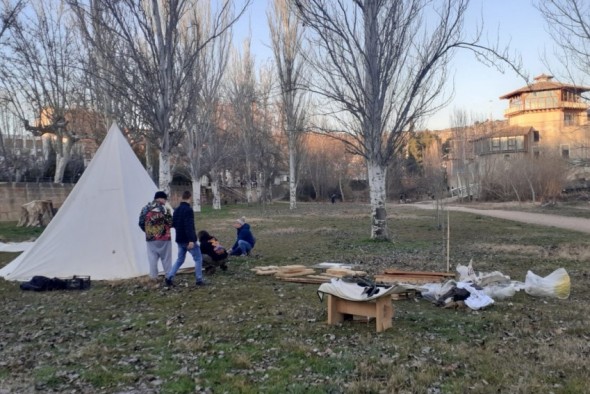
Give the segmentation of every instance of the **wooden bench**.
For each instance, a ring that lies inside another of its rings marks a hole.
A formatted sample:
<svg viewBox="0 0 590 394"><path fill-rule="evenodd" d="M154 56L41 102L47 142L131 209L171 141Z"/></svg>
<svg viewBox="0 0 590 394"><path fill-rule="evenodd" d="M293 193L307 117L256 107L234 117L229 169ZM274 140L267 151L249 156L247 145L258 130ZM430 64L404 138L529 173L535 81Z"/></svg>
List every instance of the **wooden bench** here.
<svg viewBox="0 0 590 394"><path fill-rule="evenodd" d="M392 327L392 321L394 313L391 296L389 295L383 296L371 301L353 301L347 300L328 294L328 324L332 325L340 323L344 321L344 315L347 314L366 317L372 317L376 319L376 331L381 332Z"/></svg>

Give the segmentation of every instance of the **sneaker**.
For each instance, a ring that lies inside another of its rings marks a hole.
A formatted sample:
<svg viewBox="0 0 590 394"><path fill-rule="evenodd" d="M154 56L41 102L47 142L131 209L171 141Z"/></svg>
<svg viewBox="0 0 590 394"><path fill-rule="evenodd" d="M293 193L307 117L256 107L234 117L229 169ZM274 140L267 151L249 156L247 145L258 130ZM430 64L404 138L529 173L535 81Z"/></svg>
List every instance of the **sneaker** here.
<svg viewBox="0 0 590 394"><path fill-rule="evenodd" d="M165 278L165 282L166 286L170 287L174 287L174 283L171 278Z"/></svg>
<svg viewBox="0 0 590 394"><path fill-rule="evenodd" d="M209 285L206 282L202 281L197 281L196 284L197 287L205 286Z"/></svg>

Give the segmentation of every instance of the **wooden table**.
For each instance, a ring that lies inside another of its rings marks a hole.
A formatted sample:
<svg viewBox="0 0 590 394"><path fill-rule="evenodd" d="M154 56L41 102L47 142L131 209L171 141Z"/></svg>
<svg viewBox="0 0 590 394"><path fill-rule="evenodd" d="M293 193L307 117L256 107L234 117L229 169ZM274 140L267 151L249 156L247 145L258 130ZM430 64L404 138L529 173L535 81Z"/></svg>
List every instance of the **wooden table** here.
<svg viewBox="0 0 590 394"><path fill-rule="evenodd" d="M344 315L348 314L366 317L374 317L376 320L376 332L381 332L392 327L392 320L394 313L391 296L385 295L376 299L368 301L352 301L340 298L336 296L328 294L328 324L332 325L340 323L344 321Z"/></svg>

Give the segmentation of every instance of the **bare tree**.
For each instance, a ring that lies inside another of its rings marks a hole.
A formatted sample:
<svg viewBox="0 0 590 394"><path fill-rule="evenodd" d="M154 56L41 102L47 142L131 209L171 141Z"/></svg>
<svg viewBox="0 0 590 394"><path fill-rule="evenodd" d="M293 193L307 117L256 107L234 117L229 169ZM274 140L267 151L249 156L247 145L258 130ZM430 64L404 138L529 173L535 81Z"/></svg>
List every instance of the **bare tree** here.
<svg viewBox="0 0 590 394"><path fill-rule="evenodd" d="M447 67L456 49L468 48L484 59L492 60L492 56L499 55L501 59L507 59L506 55L480 44L481 30L470 41L464 38L463 26L469 0L403 0L398 1L378 0L292 0L310 35L315 51L312 63L317 80L313 89L327 100L326 105L321 107L329 109L334 128L350 133L354 138L347 142L349 149L362 156L367 163L372 221L371 238L388 239L390 235L387 224L385 183L387 166L399 152L406 132L413 129L427 115L438 109L435 103L443 96L447 75Z"/></svg>
<svg viewBox="0 0 590 394"><path fill-rule="evenodd" d="M201 51L197 63L198 67L194 75L194 86L198 87L199 94L194 106L190 123L187 129L187 142L184 146L186 149L190 164L190 170L193 193L193 210L201 211L200 199L201 195L201 177L209 171L212 183L213 199L213 209L221 209L218 175L218 168L227 153L225 146L226 139L220 137L220 114L221 93L223 78L229 58L229 48L231 41L230 31L228 29ZM191 13L191 19L199 22L201 29L200 37L186 37L185 40L198 40L212 35L214 26L209 7L203 7L200 11L196 6Z"/></svg>
<svg viewBox="0 0 590 394"><path fill-rule="evenodd" d="M290 209L296 209L297 185L298 181L297 166L297 151L300 146L300 136L305 127L305 103L301 81L303 76L302 35L302 27L291 7L289 7L289 0L273 0L272 9L267 15L271 36L273 50L281 93L281 108L283 116L283 129L287 136L289 159L289 193Z"/></svg>
<svg viewBox="0 0 590 394"><path fill-rule="evenodd" d="M239 157L242 161L242 165L240 165L242 178L246 183L246 198L249 203L254 201L252 186L255 179L253 143L257 132L257 120L255 116L255 112L257 105L256 78L254 70L254 59L250 52L250 41L246 40L243 45L243 53L234 52L230 75L229 90L228 94L233 114L231 127L236 138L238 145Z"/></svg>
<svg viewBox="0 0 590 394"><path fill-rule="evenodd" d="M8 31L8 30L15 22L19 13L22 11L26 4L26 0L18 0L14 1L10 0L1 0L0 5L0 46L2 43L2 39Z"/></svg>
<svg viewBox="0 0 590 394"><path fill-rule="evenodd" d="M276 104L273 100L272 94L274 83L274 75L270 64L265 64L260 69L257 85L257 104L255 110L255 117L257 125L257 131L253 144L254 156L256 159L258 196L260 196L263 204L273 200L272 187L274 180L283 164L283 151L279 145L280 141L280 134L275 132L281 129L278 127L281 117Z"/></svg>
<svg viewBox="0 0 590 394"><path fill-rule="evenodd" d="M33 144L32 149L27 148L24 140L25 138L22 122L10 111L4 103L0 99L0 180L5 182L10 181L21 182L25 173L34 167L36 154L35 147Z"/></svg>
<svg viewBox="0 0 590 394"><path fill-rule="evenodd" d="M123 100L131 102L141 116L143 132L148 140L159 147L159 188L169 192L172 174L170 169L171 149L181 141L198 97L199 91L194 74L198 65L198 57L203 48L225 31L235 22L236 18L229 17L233 11L232 3L224 0L215 14L208 36L202 36L201 21L190 17L189 11L196 3L188 0L148 1L124 0L119 1L95 0L88 6L77 0L68 0L78 16L85 38L102 57L112 59L108 68L101 68L112 90ZM109 40L103 41L96 33L98 29L118 38L116 46ZM183 36L196 39L180 43ZM242 14L250 1L246 1L238 16Z"/></svg>
<svg viewBox="0 0 590 394"><path fill-rule="evenodd" d="M570 79L574 81L579 81L581 76L590 77L590 3L585 0L542 0L535 4L542 14L547 23L548 30L557 45L558 56L555 57L559 59Z"/></svg>
<svg viewBox="0 0 590 394"><path fill-rule="evenodd" d="M7 44L6 59L0 66L0 80L5 91L9 93L11 106L24 123L26 130L37 136L48 134L52 135L56 156L56 166L54 182L58 183L62 182L65 169L70 159L73 146L79 137L69 123L68 117L79 104L84 93L80 85L79 58L83 50L67 17L65 1L57 1L50 4L40 0L32 2L26 13L22 11L11 27L11 37ZM32 124L29 120L31 116L36 119Z"/></svg>
<svg viewBox="0 0 590 394"><path fill-rule="evenodd" d="M312 188L307 192L318 200L326 199L337 191L344 197L344 189L342 186L343 180L349 180L350 162L350 158L346 158L346 146L340 141L321 134L311 133L306 133L303 137L303 142L305 146L305 159L301 171L301 179L302 185L308 185Z"/></svg>

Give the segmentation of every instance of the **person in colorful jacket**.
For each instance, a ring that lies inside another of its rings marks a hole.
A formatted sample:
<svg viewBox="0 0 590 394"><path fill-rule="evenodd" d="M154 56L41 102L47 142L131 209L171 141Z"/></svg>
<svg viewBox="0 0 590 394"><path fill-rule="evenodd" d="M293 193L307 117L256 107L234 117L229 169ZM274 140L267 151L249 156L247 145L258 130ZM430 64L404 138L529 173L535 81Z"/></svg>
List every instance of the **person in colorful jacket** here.
<svg viewBox="0 0 590 394"><path fill-rule="evenodd" d="M139 226L145 234L146 239L150 278L157 279L158 275L158 261L161 260L164 272L168 272L171 268L171 235L170 231L172 226L172 209L167 203L167 197L166 193L162 191L155 192L154 200L142 208L139 218Z"/></svg>

